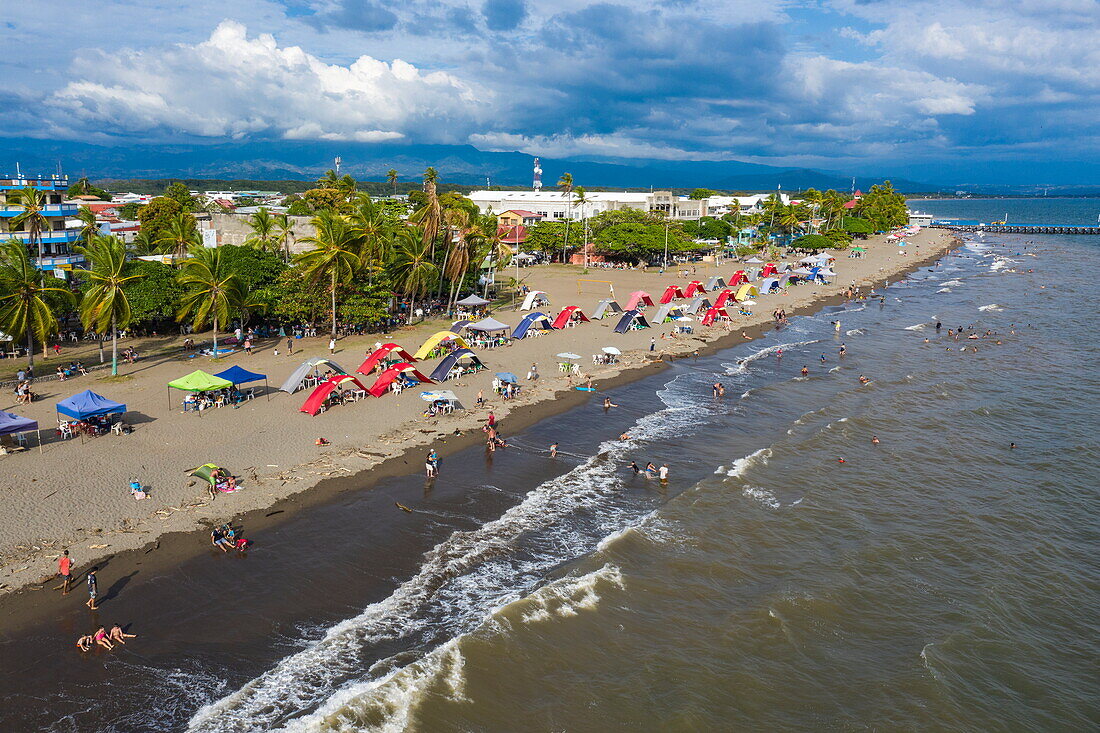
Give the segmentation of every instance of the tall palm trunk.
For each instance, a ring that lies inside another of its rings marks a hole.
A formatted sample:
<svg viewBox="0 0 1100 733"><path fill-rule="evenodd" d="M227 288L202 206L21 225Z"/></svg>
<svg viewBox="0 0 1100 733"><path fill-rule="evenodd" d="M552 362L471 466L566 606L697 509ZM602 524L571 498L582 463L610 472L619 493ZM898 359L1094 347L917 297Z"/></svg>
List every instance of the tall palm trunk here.
<svg viewBox="0 0 1100 733"><path fill-rule="evenodd" d="M26 336L27 340L28 369L33 370L34 363L33 340L31 329L28 327Z"/></svg>
<svg viewBox="0 0 1100 733"><path fill-rule="evenodd" d="M99 363L103 364L105 360L104 349L104 339L102 335L98 334L96 335L99 354Z"/></svg>
<svg viewBox="0 0 1100 733"><path fill-rule="evenodd" d="M213 345L212 358L218 358L218 346L217 342L218 330L218 323L217 316L214 316L213 321Z"/></svg>
<svg viewBox="0 0 1100 733"><path fill-rule="evenodd" d="M116 316L112 314L112 320L111 324L112 332L112 376L117 376L118 372L117 349L117 329Z"/></svg>
<svg viewBox="0 0 1100 733"><path fill-rule="evenodd" d="M334 270L331 276L331 295L332 317L332 324L331 337L335 339L337 330L336 301L336 275Z"/></svg>
<svg viewBox="0 0 1100 733"><path fill-rule="evenodd" d="M413 315L415 308L415 296L411 296L410 299L409 311L408 320L408 325L412 324Z"/></svg>

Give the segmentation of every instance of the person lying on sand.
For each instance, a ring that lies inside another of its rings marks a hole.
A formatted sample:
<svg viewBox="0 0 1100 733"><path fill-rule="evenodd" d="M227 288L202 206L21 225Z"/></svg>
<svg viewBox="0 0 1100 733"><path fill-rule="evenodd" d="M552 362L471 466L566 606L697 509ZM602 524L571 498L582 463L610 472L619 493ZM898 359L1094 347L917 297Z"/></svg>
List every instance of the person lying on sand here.
<svg viewBox="0 0 1100 733"><path fill-rule="evenodd" d="M125 638L136 638L137 634L128 634L124 632L120 625L116 623L109 632L108 638L113 641L119 644L125 644Z"/></svg>

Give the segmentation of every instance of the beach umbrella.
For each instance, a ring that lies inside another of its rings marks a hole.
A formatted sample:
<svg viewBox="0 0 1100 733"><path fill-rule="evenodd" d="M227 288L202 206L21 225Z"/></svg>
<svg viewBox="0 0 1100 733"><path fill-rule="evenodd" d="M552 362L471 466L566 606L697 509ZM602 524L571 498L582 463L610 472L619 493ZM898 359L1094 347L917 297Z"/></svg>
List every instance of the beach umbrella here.
<svg viewBox="0 0 1100 733"><path fill-rule="evenodd" d="M745 300L738 304L744 306L749 306L756 305L756 301L749 300Z"/></svg>
<svg viewBox="0 0 1100 733"><path fill-rule="evenodd" d="M755 257L753 257L745 261L745 263L750 264L763 264L763 260L760 259Z"/></svg>
<svg viewBox="0 0 1100 733"><path fill-rule="evenodd" d="M677 318L674 320L681 322L690 322L694 320L693 318L686 316L682 316Z"/></svg>
<svg viewBox="0 0 1100 733"><path fill-rule="evenodd" d="M614 355L621 355L622 351L618 348L613 346L602 347L602 351L607 354Z"/></svg>
<svg viewBox="0 0 1100 733"><path fill-rule="evenodd" d="M507 372L497 373L495 376L503 382L515 384L519 383L518 379L514 373Z"/></svg>
<svg viewBox="0 0 1100 733"><path fill-rule="evenodd" d="M556 354L556 357L566 359L578 359L583 358L579 355L568 352L564 352L562 353Z"/></svg>

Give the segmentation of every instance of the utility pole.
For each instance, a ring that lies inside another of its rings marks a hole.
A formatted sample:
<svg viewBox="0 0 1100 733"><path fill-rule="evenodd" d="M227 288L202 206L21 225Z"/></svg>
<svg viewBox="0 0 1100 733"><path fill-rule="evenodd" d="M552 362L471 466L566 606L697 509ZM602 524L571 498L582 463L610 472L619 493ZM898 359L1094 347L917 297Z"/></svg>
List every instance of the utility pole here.
<svg viewBox="0 0 1100 733"><path fill-rule="evenodd" d="M668 269L668 248L669 226L669 222L666 217L666 224L665 229L663 269Z"/></svg>

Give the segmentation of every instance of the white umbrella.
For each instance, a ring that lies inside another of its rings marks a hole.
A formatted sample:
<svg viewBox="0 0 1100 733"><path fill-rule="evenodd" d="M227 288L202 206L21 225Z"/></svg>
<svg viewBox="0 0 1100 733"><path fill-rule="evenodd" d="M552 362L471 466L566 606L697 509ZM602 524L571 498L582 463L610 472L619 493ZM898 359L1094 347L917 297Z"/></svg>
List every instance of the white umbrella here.
<svg viewBox="0 0 1100 733"><path fill-rule="evenodd" d="M693 321L693 318L685 316L682 316L677 318L674 320L681 322L689 322Z"/></svg>
<svg viewBox="0 0 1100 733"><path fill-rule="evenodd" d="M744 261L746 262L744 263L751 264L763 264L763 261L758 258L754 257Z"/></svg>
<svg viewBox="0 0 1100 733"><path fill-rule="evenodd" d="M556 357L566 359L578 359L583 358L579 355L568 352L564 352L562 353L556 354Z"/></svg>
<svg viewBox="0 0 1100 733"><path fill-rule="evenodd" d="M737 305L745 306L749 306L756 305L756 301L748 300L746 300L741 302Z"/></svg>
<svg viewBox="0 0 1100 733"><path fill-rule="evenodd" d="M603 353L613 355L621 355L622 352L617 347L609 346L607 347L602 347Z"/></svg>

